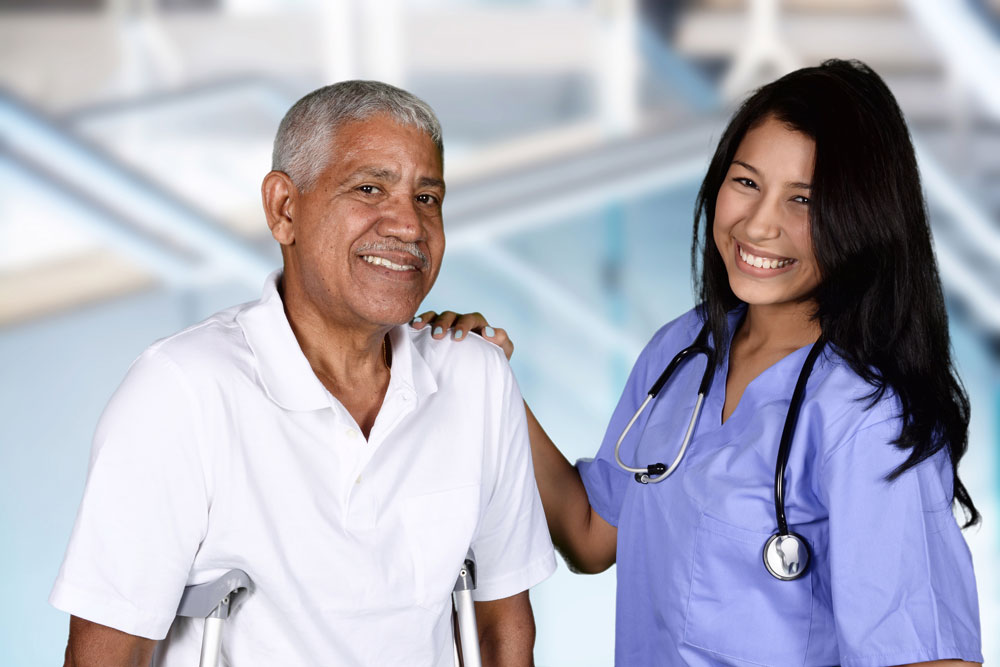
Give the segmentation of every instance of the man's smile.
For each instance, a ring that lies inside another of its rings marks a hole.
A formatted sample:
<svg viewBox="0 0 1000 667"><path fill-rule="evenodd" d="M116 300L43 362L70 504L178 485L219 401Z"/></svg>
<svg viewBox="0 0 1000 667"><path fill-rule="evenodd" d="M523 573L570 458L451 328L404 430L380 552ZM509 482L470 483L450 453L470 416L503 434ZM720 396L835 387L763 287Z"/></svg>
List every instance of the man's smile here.
<svg viewBox="0 0 1000 667"><path fill-rule="evenodd" d="M375 255L363 255L362 259L371 264L385 267L391 270L400 272L409 271L415 271L420 270L412 264L398 264L392 261L387 258Z"/></svg>
<svg viewBox="0 0 1000 667"><path fill-rule="evenodd" d="M365 242L355 251L355 255L375 267L381 267L396 272L422 272L427 270L430 265L427 256L416 243L404 242L394 239L385 239L381 240Z"/></svg>

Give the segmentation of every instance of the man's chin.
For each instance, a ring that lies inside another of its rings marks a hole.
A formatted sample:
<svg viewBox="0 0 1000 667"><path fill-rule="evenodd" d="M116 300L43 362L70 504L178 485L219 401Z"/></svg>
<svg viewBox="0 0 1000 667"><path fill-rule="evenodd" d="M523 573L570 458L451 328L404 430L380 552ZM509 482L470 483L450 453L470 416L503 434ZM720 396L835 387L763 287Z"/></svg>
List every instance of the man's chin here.
<svg viewBox="0 0 1000 667"><path fill-rule="evenodd" d="M383 326L392 327L407 324L412 321L417 311L417 306L409 306L405 308L382 309L378 314L372 314L371 321L377 322Z"/></svg>

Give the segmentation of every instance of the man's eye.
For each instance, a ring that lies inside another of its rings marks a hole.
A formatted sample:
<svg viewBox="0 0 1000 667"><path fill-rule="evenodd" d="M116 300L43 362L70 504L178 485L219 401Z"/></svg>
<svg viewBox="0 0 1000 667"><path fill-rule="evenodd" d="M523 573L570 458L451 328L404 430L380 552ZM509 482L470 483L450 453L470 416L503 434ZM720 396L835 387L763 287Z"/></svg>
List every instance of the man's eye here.
<svg viewBox="0 0 1000 667"><path fill-rule="evenodd" d="M733 180L743 186L754 189L758 189L756 183L752 180L748 178L744 177L737 177L733 179Z"/></svg>
<svg viewBox="0 0 1000 667"><path fill-rule="evenodd" d="M420 203L433 205L439 203L439 200L436 196L428 194L419 194L416 198Z"/></svg>
<svg viewBox="0 0 1000 667"><path fill-rule="evenodd" d="M376 186L370 185L360 185L357 189L362 192L366 194L376 194L382 191Z"/></svg>

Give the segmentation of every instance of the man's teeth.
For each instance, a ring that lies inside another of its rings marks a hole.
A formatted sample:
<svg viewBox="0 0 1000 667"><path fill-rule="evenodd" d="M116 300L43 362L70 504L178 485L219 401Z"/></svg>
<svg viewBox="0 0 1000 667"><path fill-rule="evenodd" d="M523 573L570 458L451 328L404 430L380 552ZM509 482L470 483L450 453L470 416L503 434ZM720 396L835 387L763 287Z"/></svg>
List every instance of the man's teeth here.
<svg viewBox="0 0 1000 667"><path fill-rule="evenodd" d="M793 259L784 259L780 260L758 257L746 252L741 246L739 252L741 258L746 263L757 268L775 269L783 267L793 262Z"/></svg>
<svg viewBox="0 0 1000 667"><path fill-rule="evenodd" d="M414 270L417 268L412 265L401 265L394 263L383 257L368 255L361 257L366 261L371 264L383 266L395 271L405 271Z"/></svg>

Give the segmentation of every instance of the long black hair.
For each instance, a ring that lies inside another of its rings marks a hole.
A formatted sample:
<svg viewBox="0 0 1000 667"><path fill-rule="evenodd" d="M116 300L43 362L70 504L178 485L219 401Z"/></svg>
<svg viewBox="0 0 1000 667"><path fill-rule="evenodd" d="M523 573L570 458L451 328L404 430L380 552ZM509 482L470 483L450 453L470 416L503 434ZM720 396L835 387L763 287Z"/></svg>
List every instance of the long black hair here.
<svg viewBox="0 0 1000 667"><path fill-rule="evenodd" d="M723 133L697 197L692 248L692 271L701 313L721 354L727 354L727 313L741 303L731 289L724 262L716 248L712 233L717 195L745 133L772 117L815 140L816 150L810 197L811 240L822 280L815 293L815 315L825 338L860 377L874 388L866 398L872 406L890 389L901 402L902 430L894 445L910 452L904 462L887 476L890 481L946 447L953 467L954 497L967 514L966 528L981 518L958 474L958 465L968 446L969 401L952 364L947 318L913 146L902 113L889 89L876 73L859 61L828 60L819 66L797 70L759 89L742 104Z"/></svg>

